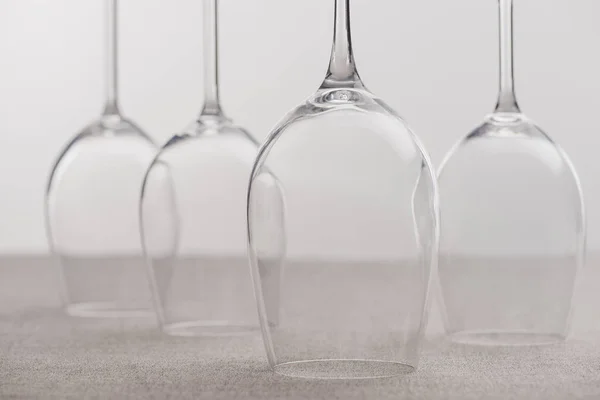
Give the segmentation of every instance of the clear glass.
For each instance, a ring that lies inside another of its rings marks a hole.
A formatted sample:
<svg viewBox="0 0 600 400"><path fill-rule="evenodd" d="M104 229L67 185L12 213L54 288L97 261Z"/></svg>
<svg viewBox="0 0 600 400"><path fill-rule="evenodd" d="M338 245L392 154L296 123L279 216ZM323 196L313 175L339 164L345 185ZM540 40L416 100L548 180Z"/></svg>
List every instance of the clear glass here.
<svg viewBox="0 0 600 400"><path fill-rule="evenodd" d="M499 0L500 22L500 92L496 110L485 118L484 122L452 149L443 163L439 176L441 220L439 279L445 310L446 330L452 341L480 345L529 345L553 343L565 339L568 333L576 275L583 262L585 239L584 205L578 177L565 152L520 111L515 95L513 79L512 0Z"/></svg>
<svg viewBox="0 0 600 400"><path fill-rule="evenodd" d="M71 315L85 317L132 317L153 316L150 291L144 272L144 260L138 232L139 221L137 207L143 176L156 151L153 141L135 124L121 114L118 103L117 88L117 0L106 0L107 47L107 57L106 101L104 111L98 120L91 123L72 139L61 153L51 172L46 194L46 223L51 249L59 265L63 296L67 312Z"/></svg>
<svg viewBox="0 0 600 400"><path fill-rule="evenodd" d="M253 169L248 197L249 250L262 331L269 362L275 372L288 376L330 379L352 379L394 376L411 372L417 367L421 340L426 322L430 276L436 260L437 240L437 189L430 162L422 146L403 120L382 101L365 88L355 68L350 32L350 0L336 0L334 42L327 76L319 89L279 123L261 148Z"/></svg>
<svg viewBox="0 0 600 400"><path fill-rule="evenodd" d="M205 95L204 106L197 120L181 133L174 136L159 152L146 174L141 201L142 232L159 319L165 333L178 336L214 336L242 334L258 330L258 320L247 263L245 212L246 189L258 145L248 133L225 116L219 103L218 70L218 0L204 0L204 63Z"/></svg>

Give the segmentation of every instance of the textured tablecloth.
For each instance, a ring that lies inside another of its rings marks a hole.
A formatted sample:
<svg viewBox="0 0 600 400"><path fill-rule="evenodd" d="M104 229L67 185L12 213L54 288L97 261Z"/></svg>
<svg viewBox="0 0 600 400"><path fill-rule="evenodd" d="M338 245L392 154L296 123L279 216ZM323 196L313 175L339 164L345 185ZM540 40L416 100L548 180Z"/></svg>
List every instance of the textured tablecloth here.
<svg viewBox="0 0 600 400"><path fill-rule="evenodd" d="M7 257L0 259L0 398L71 398L75 399L94 398L121 399L135 398L174 399L344 399L461 399L600 399L600 274L591 261L584 272L578 292L572 339L565 344L535 348L471 348L448 344L439 337L441 326L438 314L434 308L420 367L417 372L401 378L355 381L327 381L292 379L273 374L268 368L261 339L258 334L235 338L171 338L158 333L153 320L133 323L69 318L58 309L59 302L52 269L46 258Z"/></svg>

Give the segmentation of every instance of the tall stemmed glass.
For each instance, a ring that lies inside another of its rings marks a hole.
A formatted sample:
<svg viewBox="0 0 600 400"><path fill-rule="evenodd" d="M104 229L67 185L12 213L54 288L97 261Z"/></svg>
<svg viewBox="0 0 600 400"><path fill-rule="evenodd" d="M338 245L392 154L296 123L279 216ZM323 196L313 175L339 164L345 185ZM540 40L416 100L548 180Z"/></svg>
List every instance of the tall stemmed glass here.
<svg viewBox="0 0 600 400"><path fill-rule="evenodd" d="M422 146L403 120L382 101L366 89L356 69L350 34L350 0L335 0L334 41L327 75L317 92L288 114L275 128L262 147L253 169L248 195L248 218L249 250L263 336L269 362L276 372L285 375L318 378L359 378L393 376L410 372L417 366L420 344L425 324L429 283L437 252L437 190L430 162Z"/></svg>
<svg viewBox="0 0 600 400"><path fill-rule="evenodd" d="M218 69L218 0L204 0L204 107L195 121L181 133L174 135L161 150L148 170L144 182L141 201L142 233L160 322L165 333L181 336L206 336L239 334L258 329L258 320L253 298L251 279L247 265L245 215L245 193L253 161L258 149L257 144L244 129L236 125L223 113L219 98Z"/></svg>
<svg viewBox="0 0 600 400"><path fill-rule="evenodd" d="M495 111L486 117L483 123L455 146L444 161L439 177L441 205L441 226L439 274L442 298L445 304L446 330L453 341L483 345L545 344L562 340L567 336L576 275L584 256L585 232L584 207L578 177L566 154L548 136L520 111L515 95L513 76L513 0L499 0L500 22L500 93Z"/></svg>
<svg viewBox="0 0 600 400"><path fill-rule="evenodd" d="M75 316L90 317L131 317L152 315L152 302L144 272L144 260L139 239L137 205L144 172L154 156L156 149L151 139L136 125L121 114L118 100L117 33L117 0L106 0L106 24L107 30L106 53L107 69L105 106L101 117L90 124L72 139L61 153L51 172L46 194L46 224L51 248L59 263L65 303L68 313Z"/></svg>

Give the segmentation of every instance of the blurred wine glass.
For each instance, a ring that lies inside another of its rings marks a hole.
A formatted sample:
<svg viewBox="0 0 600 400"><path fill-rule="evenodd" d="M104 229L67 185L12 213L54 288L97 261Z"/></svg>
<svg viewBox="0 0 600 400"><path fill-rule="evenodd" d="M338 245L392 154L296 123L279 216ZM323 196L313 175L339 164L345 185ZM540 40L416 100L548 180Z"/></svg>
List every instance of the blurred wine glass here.
<svg viewBox="0 0 600 400"><path fill-rule="evenodd" d="M584 205L579 179L566 153L520 110L515 95L513 73L513 0L498 0L500 15L500 93L495 111L486 117L483 123L463 139L450 151L442 165L439 176L441 211L441 228L439 274L447 331L451 339L458 342L481 345L526 345L554 343L565 339L568 333L576 275L583 262L585 241Z"/></svg>
<svg viewBox="0 0 600 400"><path fill-rule="evenodd" d="M258 319L253 297L251 279L247 264L245 214L246 188L258 145L246 130L236 124L223 113L219 98L218 65L218 0L204 0L204 105L198 118L182 132L173 136L160 151L146 173L141 201L142 233L160 323L166 333L179 336L214 336L243 334L258 330Z"/></svg>
<svg viewBox="0 0 600 400"><path fill-rule="evenodd" d="M105 108L99 119L90 123L67 144L52 169L46 192L46 226L52 252L60 265L62 289L67 312L72 316L117 318L149 316L153 315L150 291L144 271L144 260L138 232L139 221L137 207L143 176L156 151L154 143L135 123L123 116L118 103L117 26L118 0L106 0L106 57L107 67Z"/></svg>

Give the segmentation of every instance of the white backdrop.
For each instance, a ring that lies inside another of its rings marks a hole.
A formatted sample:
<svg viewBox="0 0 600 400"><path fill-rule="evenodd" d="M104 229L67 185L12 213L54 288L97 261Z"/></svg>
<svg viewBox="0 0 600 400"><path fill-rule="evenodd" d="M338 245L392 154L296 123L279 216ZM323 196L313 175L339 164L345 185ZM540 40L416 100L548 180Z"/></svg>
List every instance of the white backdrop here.
<svg viewBox="0 0 600 400"><path fill-rule="evenodd" d="M103 27L102 0L1 0L0 13L0 251L14 253L47 251L43 222L43 193L48 171L57 152L72 135L100 113L103 93ZM368 87L401 113L423 140L436 166L453 143L477 125L494 106L497 83L497 21L495 0L353 0L353 29L358 68ZM580 173L588 208L590 250L600 250L600 158L597 153L600 137L595 124L600 106L600 27L597 23L600 7L598 0L516 0L517 89L521 107L567 150ZM325 74L331 40L332 0L221 0L221 55L222 99L226 113L262 140L281 116L315 90ZM201 55L202 5L200 0L121 0L121 100L124 112L148 131L160 143L187 124L201 108Z"/></svg>

